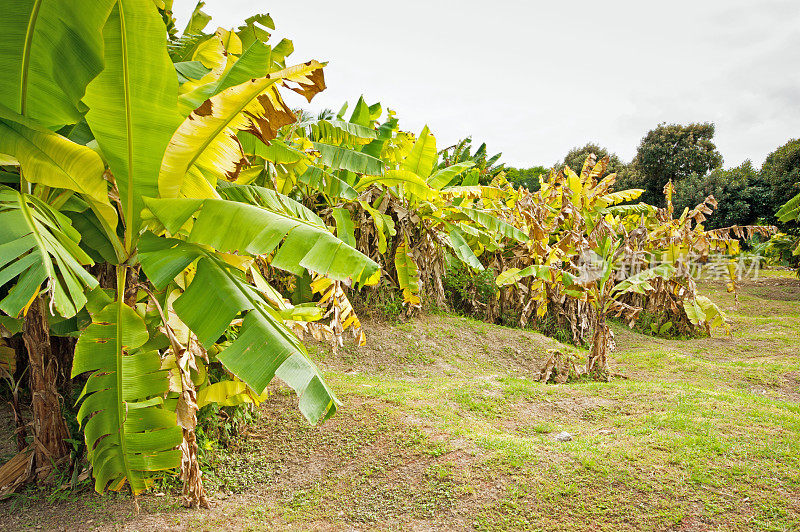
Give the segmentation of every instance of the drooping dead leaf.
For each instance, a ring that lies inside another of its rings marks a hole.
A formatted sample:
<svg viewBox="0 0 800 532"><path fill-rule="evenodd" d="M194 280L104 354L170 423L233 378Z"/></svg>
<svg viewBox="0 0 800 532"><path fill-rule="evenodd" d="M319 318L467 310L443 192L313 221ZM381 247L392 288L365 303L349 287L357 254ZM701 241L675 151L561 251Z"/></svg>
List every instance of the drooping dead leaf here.
<svg viewBox="0 0 800 532"><path fill-rule="evenodd" d="M564 353L554 349L544 365L540 370L537 379L543 383L552 382L556 384L564 384L581 376L581 370L576 366L577 357L571 353Z"/></svg>

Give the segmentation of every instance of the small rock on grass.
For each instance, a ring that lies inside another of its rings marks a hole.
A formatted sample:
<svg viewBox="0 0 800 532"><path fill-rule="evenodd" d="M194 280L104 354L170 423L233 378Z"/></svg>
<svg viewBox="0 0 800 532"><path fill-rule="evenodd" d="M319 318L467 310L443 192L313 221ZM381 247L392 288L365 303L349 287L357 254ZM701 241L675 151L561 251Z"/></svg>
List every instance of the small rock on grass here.
<svg viewBox="0 0 800 532"><path fill-rule="evenodd" d="M568 432L564 431L555 435L554 439L557 441L562 442L571 441L572 439L572 435Z"/></svg>

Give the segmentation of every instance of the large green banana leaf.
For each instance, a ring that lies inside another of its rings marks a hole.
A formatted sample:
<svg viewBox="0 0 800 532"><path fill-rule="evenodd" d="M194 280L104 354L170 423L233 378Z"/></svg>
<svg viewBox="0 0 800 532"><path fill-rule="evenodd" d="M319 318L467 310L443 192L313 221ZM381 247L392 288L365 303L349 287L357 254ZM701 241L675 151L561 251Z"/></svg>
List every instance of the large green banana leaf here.
<svg viewBox="0 0 800 532"><path fill-rule="evenodd" d="M201 10L205 3L206 2L199 1L196 5L185 28L184 27L183 35L193 35L200 34L210 21L212 17Z"/></svg>
<svg viewBox="0 0 800 532"><path fill-rule="evenodd" d="M612 297L631 292L639 294L644 294L648 291L653 290L653 287L649 281L659 278L666 279L673 277L675 273L675 267L671 264L661 264L655 267L650 268L628 277L622 281L613 286L610 292Z"/></svg>
<svg viewBox="0 0 800 532"><path fill-rule="evenodd" d="M34 121L0 106L0 153L11 155L19 162L25 180L54 188L71 190L80 193L89 201L111 230L115 229L117 224L117 214L109 201L106 181L103 177L105 167L99 155L94 151L42 127Z"/></svg>
<svg viewBox="0 0 800 532"><path fill-rule="evenodd" d="M380 103L376 103L371 106L367 104L362 96L361 96L354 107L353 111L349 120L350 123L357 124L366 127L371 128L374 121L380 117L382 110ZM344 109L339 113L343 115Z"/></svg>
<svg viewBox="0 0 800 532"><path fill-rule="evenodd" d="M268 161L278 164L291 164L308 159L308 155L293 146L286 143L282 140L278 139L272 139L269 145L264 144L261 140L249 133L245 132L240 132L237 136L245 154L258 156Z"/></svg>
<svg viewBox="0 0 800 532"><path fill-rule="evenodd" d="M17 113L34 119L49 127L60 126L77 122L82 118L79 106L87 85L103 68L103 46L101 30L114 0L96 0L79 2L51 0L8 0L3 2L0 19L0 103Z"/></svg>
<svg viewBox="0 0 800 532"><path fill-rule="evenodd" d="M485 269L468 244L463 234L458 228L451 226L449 229L449 240L456 255L462 262L479 271L483 271Z"/></svg>
<svg viewBox="0 0 800 532"><path fill-rule="evenodd" d="M218 79L200 86L190 92L180 95L179 102L183 115L188 116L190 112L200 106L204 101L228 88L244 83L250 79L263 77L269 72L271 47L259 41L254 41L232 66Z"/></svg>
<svg viewBox="0 0 800 532"><path fill-rule="evenodd" d="M781 222L787 222L800 219L800 193L792 198L777 211L776 215Z"/></svg>
<svg viewBox="0 0 800 532"><path fill-rule="evenodd" d="M169 238L158 238L146 232L140 242L140 261L145 272L158 288L162 288L193 261L198 260L196 272L183 294L174 303L174 309L178 316L197 336L200 342L207 346L213 345L239 313L246 313L236 340L216 357L226 368L260 395L275 375L298 393L300 410L312 424L333 414L338 400L325 383L318 369L309 358L304 346L282 322L280 314L261 297L256 288L245 281L243 274L200 246Z"/></svg>
<svg viewBox="0 0 800 532"><path fill-rule="evenodd" d="M90 109L86 119L114 175L119 192L126 228L125 244L129 251L139 230L143 196L158 196L158 174L162 158L171 137L180 122L176 109L177 95L177 77L165 47L165 26L153 2L138 0L118 0L113 7L103 30L105 46L105 68L88 86L84 100Z"/></svg>
<svg viewBox="0 0 800 532"><path fill-rule="evenodd" d="M392 217L375 209L367 201L358 201L362 208L371 216L378 238L378 251L382 254L386 254L388 247L388 237L393 236L397 234L394 221Z"/></svg>
<svg viewBox="0 0 800 532"><path fill-rule="evenodd" d="M436 191L431 188L425 181L416 174L407 170L386 170L383 176L367 176L359 180L355 187L356 190L360 192L374 184L380 184L391 187L402 185L408 195L412 196L418 199L428 200L436 195Z"/></svg>
<svg viewBox="0 0 800 532"><path fill-rule="evenodd" d="M351 215L350 211L344 208L336 207L331 209L336 223L336 234L338 238L352 247L356 247L356 242L354 232L355 227Z"/></svg>
<svg viewBox="0 0 800 532"><path fill-rule="evenodd" d="M356 198L358 194L352 186L332 173L324 170L316 166L308 166L304 172L298 178L299 181L321 192L331 198L341 198L347 200L352 200Z"/></svg>
<svg viewBox="0 0 800 532"><path fill-rule="evenodd" d="M389 109L389 115L386 121L376 129L377 138L362 149L362 153L375 157L380 158L381 153L386 142L392 138L398 129L398 119L394 116L394 112Z"/></svg>
<svg viewBox="0 0 800 532"><path fill-rule="evenodd" d="M419 295L419 274L417 265L413 258L408 238L404 236L403 240L398 246L395 253L395 266L398 280L398 284L403 293L404 303L416 307L421 306L421 301Z"/></svg>
<svg viewBox="0 0 800 532"><path fill-rule="evenodd" d="M161 360L153 342L148 345L149 335L143 319L130 307L116 300L93 315L93 323L82 332L76 345L72 373L73 377L88 371L92 371L79 399L84 399L76 417L84 430L89 460L92 464L96 491L101 492L107 487L118 490L128 481L134 494L140 493L152 484L152 472L176 468L180 465L181 453L176 447L181 443L183 436L174 412L162 407L163 397L168 391L168 373L161 369Z"/></svg>
<svg viewBox="0 0 800 532"><path fill-rule="evenodd" d="M440 189L449 185L456 177L456 176L475 165L473 161L467 161L465 162L457 163L436 172L427 179L428 184L433 188Z"/></svg>
<svg viewBox="0 0 800 532"><path fill-rule="evenodd" d="M167 49L171 59L175 62L181 62L190 61L200 45L212 36L202 33L196 34L185 34L175 41L171 41L167 43Z"/></svg>
<svg viewBox="0 0 800 532"><path fill-rule="evenodd" d="M377 138L377 132L370 128L341 120L319 120L311 125L311 129L314 140L339 145L347 144L354 145L364 145L368 144Z"/></svg>
<svg viewBox="0 0 800 532"><path fill-rule="evenodd" d="M298 90L309 98L324 88L321 63L312 61L299 65L293 66L229 88L207 100L190 114L175 132L161 165L158 186L161 196L165 198L177 197L180 193L184 178L194 167L218 178L235 174L236 164L243 157L236 135L239 130L247 130L265 142L275 137L279 128L295 121L294 115L283 101L275 87L276 83L294 83L300 86Z"/></svg>
<svg viewBox="0 0 800 532"><path fill-rule="evenodd" d="M271 33L267 30L275 30L275 24L269 14L255 14L245 19L245 24L238 27L239 31L237 33L245 47L249 47L253 41L260 40L265 42L269 40ZM280 57L285 57L285 54Z"/></svg>
<svg viewBox="0 0 800 532"><path fill-rule="evenodd" d="M0 187L0 287L17 277L17 282L0 304L0 310L13 317L17 317L37 294L43 282L47 281L52 291L51 300L58 313L65 317L73 317L86 303L85 291L97 286L98 282L83 268L83 264L93 264L91 258L78 247L81 236L72 226L69 219L33 196L23 194L7 187Z"/></svg>
<svg viewBox="0 0 800 532"><path fill-rule="evenodd" d="M412 149L408 156L402 161L402 169L413 172L425 180L430 175L435 165L437 156L435 137L430 132L426 125L421 132Z"/></svg>
<svg viewBox="0 0 800 532"><path fill-rule="evenodd" d="M90 149L72 142L58 134L45 131L37 131L15 123L0 120L0 152L14 156L19 162L26 180L35 183L39 183L51 187L68 189L85 194L97 200L108 202L106 184L102 176L105 168L99 156Z"/></svg>
<svg viewBox="0 0 800 532"><path fill-rule="evenodd" d="M219 251L266 255L275 252L270 265L301 276L306 269L326 276L334 280L349 280L363 284L371 280L378 269L378 265L355 249L343 243L322 226L259 207L232 201L213 199L200 200L192 199L147 199L146 204L155 217L161 222L170 233L177 234L194 214L194 221L188 235L188 241L209 246Z"/></svg>
<svg viewBox="0 0 800 532"><path fill-rule="evenodd" d="M289 217L295 217L315 225L321 229L327 230L325 223L317 214L300 203L271 189L253 185L238 185L225 182L219 182L219 193L225 199L261 206L270 211Z"/></svg>
<svg viewBox="0 0 800 532"><path fill-rule="evenodd" d="M199 80L210 72L211 70L203 65L201 61L185 61L181 62L173 63L178 75L179 83L184 83L191 80Z"/></svg>
<svg viewBox="0 0 800 532"><path fill-rule="evenodd" d="M462 207L458 210L465 215L471 220L478 224L493 234L499 234L511 239L513 239L523 243L529 241L526 234L508 223L485 211L473 208Z"/></svg>
<svg viewBox="0 0 800 532"><path fill-rule="evenodd" d="M337 170L345 170L359 174L375 176L383 175L384 171L384 163L379 159L358 151L346 147L333 145L319 142L313 142L314 148L320 152L320 162L324 165Z"/></svg>
<svg viewBox="0 0 800 532"><path fill-rule="evenodd" d="M80 246L97 262L106 262L110 264L118 264L125 254L119 253L115 246L120 246L119 238L115 235L111 239L103 229L103 225L94 212L87 208L73 207L78 202L72 197L70 202L62 208L62 212L71 220L73 226L81 236Z"/></svg>

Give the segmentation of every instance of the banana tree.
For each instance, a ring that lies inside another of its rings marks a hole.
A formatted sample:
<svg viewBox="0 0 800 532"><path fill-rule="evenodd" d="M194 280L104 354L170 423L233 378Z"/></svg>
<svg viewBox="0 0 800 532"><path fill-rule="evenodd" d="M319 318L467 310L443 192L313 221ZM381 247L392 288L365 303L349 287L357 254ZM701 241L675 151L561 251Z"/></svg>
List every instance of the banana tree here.
<svg viewBox="0 0 800 532"><path fill-rule="evenodd" d="M453 202L454 198L465 191L449 187L442 191L457 175L474 164L467 162L440 170L436 168L436 140L426 127L418 138L398 130L398 121L390 109L384 123L377 123L383 112L380 104L368 105L361 97L346 120L347 104L335 115L331 113L318 117L304 115L302 122L286 125L267 147L247 131L238 137L248 156L237 170L237 183L250 183L272 188L277 192L298 196L335 228L338 236L384 264L403 294L405 304L412 308L420 306L421 274L425 285L441 284L442 273L441 249L448 246L455 256L478 269L483 268L471 249L470 241L479 228L470 229L466 235L459 228L462 223L476 224L469 216L454 214L463 198ZM484 213L476 213L472 218L480 217L481 222L491 217ZM439 285L439 300L444 305L443 290ZM484 240L491 240L483 231Z"/></svg>
<svg viewBox="0 0 800 532"><path fill-rule="evenodd" d="M55 106L71 100L75 107L58 116L66 123L84 122L96 151L44 127L55 125L15 102L15 91L2 92L0 151L15 162L21 185L0 189L0 280L10 288L0 307L9 316L25 315L40 292L48 297L44 310L68 318L82 315L91 322L79 335L72 370L73 376L91 372L82 393L78 419L83 428L97 489L119 489L127 483L135 495L150 486L157 472L183 466L187 485L184 492L187 505L207 505L197 469L193 432L198 404L190 371L211 356L241 385L227 386L232 393L205 393L223 401L246 390L259 397L275 375L298 392L300 409L312 424L335 413L337 400L287 323L309 315L275 300L274 292L253 265L258 259L294 274L309 272L353 284L370 282L379 270L376 264L331 234L326 227L297 216L303 207L284 197L281 209L222 198L216 188L242 155L235 140L237 132L248 129L267 142L279 127L294 120L276 87L286 85L310 98L324 88L322 64L314 62L284 68L279 52L260 64L259 77L240 63L254 55L215 65L227 81L207 80L179 103L179 78L165 46L165 24L150 0L120 0L107 3L99 47L102 69L76 75L85 85L72 90L79 99L60 94L52 98ZM215 57L223 36L230 43L257 34L250 23L237 32L223 32L194 41L194 58ZM116 275L103 287L84 269L98 260L112 265ZM66 11L68 27L84 27L87 13ZM39 74L50 87L58 87L55 67L47 64ZM182 344L174 328L186 326L192 336ZM3 22L14 32L21 31L22 19ZM58 51L59 55L84 46L83 41ZM235 341L225 335L231 325L237 329ZM69 56L76 68L82 67L80 57Z"/></svg>
<svg viewBox="0 0 800 532"><path fill-rule="evenodd" d="M403 134L389 140L382 151L386 166L383 176L363 176L353 186L361 195L361 206L373 219L379 242L378 251L384 254L388 237L392 236L392 228L398 237L394 252L394 264L399 287L403 293L404 302L411 307L420 305L421 276L439 305L444 305L444 290L440 280L444 274L444 250L469 267L479 271L485 269L476 255L486 248L497 249L504 238L523 242L527 236L479 206L484 196L501 192L493 187L450 186L457 176L473 166L471 161L437 169L436 139L426 126L416 138ZM385 221L387 214L391 216L392 224Z"/></svg>
<svg viewBox="0 0 800 532"><path fill-rule="evenodd" d="M49 198L51 187L74 174L77 178L72 187L84 189L93 199L102 194L100 177L90 184L86 166L98 165L87 152L73 159L76 151L47 129L78 121L86 108L81 102L87 83L103 69L102 29L112 4L111 0L91 2L86 5L21 0L5 3L0 28L3 38L0 44L0 56L8 71L0 80L0 113L4 122L0 129L0 154L0 163L14 169L20 163L26 164L27 172L13 171L23 195L11 196L4 189L4 223L0 225L0 239L5 245L0 265L3 284L20 275L20 287L6 298L4 312L25 310L24 339L29 358L34 434L34 464L40 476L46 475L50 464L62 460L68 452L64 439L69 432L61 414L61 400L55 385L55 371L46 319L47 302L38 296L38 287L49 274L52 302L71 307L74 296L79 304L82 296L74 295L82 281L71 283L83 257L76 256L76 262L65 258L65 250L77 247L75 233L63 219L50 225L53 215L44 202L34 205L28 201L31 191L39 198L62 204L68 197ZM18 252L26 258L19 260L13 254L20 236L25 243ZM40 146L45 146L53 157L41 157ZM9 117L18 116L23 125L15 125ZM37 254L43 261L37 265L30 263ZM62 270L68 273L57 281L56 272ZM37 246L25 249L33 241ZM70 235L60 239L65 230Z"/></svg>
<svg viewBox="0 0 800 532"><path fill-rule="evenodd" d="M687 263L690 254L695 253L702 259L715 249L727 250L731 255L739 251L737 237L770 230L767 228L727 228L721 231L705 231L701 224L714 206L713 198L673 219L668 188L667 209L656 209L647 205L618 205L623 201L635 200L642 191L636 189L613 192L614 174L602 178L608 161L589 157L579 175L567 168L540 178L540 189L534 193L519 191L520 197L512 208L504 207L501 201L494 202L495 209L506 210L508 219L527 230L531 238L522 251L512 249L509 264L496 279L499 286L512 288L519 298L523 313L536 311L538 318L555 308L563 308L565 302L573 302L571 323L575 340L583 339L583 330L589 331L590 352L584 372L605 380L609 375L607 356L613 338L606 322L607 316L622 316L631 326L645 306L649 311L670 314L670 324L685 319L688 327L697 327L709 332L712 326L726 326L726 316L716 305L699 294Z"/></svg>
<svg viewBox="0 0 800 532"><path fill-rule="evenodd" d="M656 279L670 279L676 271L671 264L663 264L626 276L626 268L629 258L625 252L627 248L625 240L609 235L599 239L597 244L571 257L563 267L548 265L531 265L521 270L512 268L499 275L496 281L499 286L517 286L521 280L529 277L541 282L540 286L545 285L556 285L561 287L560 294L587 303L592 310L592 314L589 318L593 324L593 331L585 368L581 373L598 380L610 380L612 374L608 365L608 353L614 349L613 335L606 320L613 316L621 317L632 326L642 309L622 301L624 295L630 293L646 294L655 290L651 282ZM544 294L544 290L540 287L539 294ZM541 297L534 293L532 297Z"/></svg>
<svg viewBox="0 0 800 532"><path fill-rule="evenodd" d="M671 264L665 263L625 277L627 261L625 240L606 235L599 243L597 247L584 252L581 264L577 265L580 276L562 275L566 295L588 302L594 310L594 330L584 372L596 380L610 380L612 375L608 363L608 355L615 347L612 333L607 322L607 317L616 316L622 318L632 327L642 309L624 302L622 296L629 293L646 294L655 290L651 282L657 279L668 280L674 275L675 269Z"/></svg>
<svg viewBox="0 0 800 532"><path fill-rule="evenodd" d="M560 268L562 264L573 262L582 252L597 244L592 235L599 223L604 222L617 227L623 220L613 213L614 205L626 200L635 199L642 191L634 190L611 192L615 175L603 176L608 161L589 158L579 175L567 168L540 177L540 186L536 192L520 189L515 191L516 199L512 202L505 201L508 193L497 198L485 198L484 202L492 211L500 213L509 223L525 232L529 237L526 241L493 254L490 264L501 273L497 282L514 277L516 273L527 268ZM520 325L525 325L530 317L543 318L549 311L559 325L569 327L573 340L577 343L589 342L593 324L593 315L586 302L564 297L560 283L549 283L535 276L523 276L508 289L501 290L499 302L504 312L516 312ZM505 183L506 190L514 188Z"/></svg>

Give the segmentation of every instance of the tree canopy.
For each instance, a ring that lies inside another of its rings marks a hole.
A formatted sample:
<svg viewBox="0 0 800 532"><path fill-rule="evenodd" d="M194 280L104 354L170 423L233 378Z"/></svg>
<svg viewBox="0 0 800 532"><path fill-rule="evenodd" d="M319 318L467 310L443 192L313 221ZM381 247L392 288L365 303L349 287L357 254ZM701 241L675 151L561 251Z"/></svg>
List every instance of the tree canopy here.
<svg viewBox="0 0 800 532"><path fill-rule="evenodd" d="M693 174L676 183L673 203L678 214L686 208L691 209L703 202L706 197L712 194L719 204L713 215L705 222L706 227L713 229L737 225L754 225L761 214L758 207L759 197L759 173L749 159L737 167L729 169L716 168L707 175Z"/></svg>
<svg viewBox="0 0 800 532"><path fill-rule="evenodd" d="M567 153L560 165L561 166L568 166L578 172L582 167L586 159L589 155L594 154L599 160L603 159L608 155L609 161L607 172L621 174L626 170L627 166L616 154L611 152L606 148L592 142L590 142L581 147L574 147Z"/></svg>
<svg viewBox="0 0 800 532"><path fill-rule="evenodd" d="M545 175L549 173L549 169L543 166L534 166L527 168L522 168L506 167L506 179L516 187L524 187L530 191L534 191L538 190L540 186L539 179L540 175Z"/></svg>
<svg viewBox="0 0 800 532"><path fill-rule="evenodd" d="M761 213L770 223L778 222L775 213L784 204L800 192L800 139L792 139L768 155L762 166L759 178L759 183L763 191Z"/></svg>
<svg viewBox="0 0 800 532"><path fill-rule="evenodd" d="M641 200L648 203L657 204L663 203L663 189L669 180L676 183L694 174L703 175L722 165L723 159L713 141L715 126L711 123L693 123L686 125L661 123L642 138L635 157L631 164L636 184L645 190Z"/></svg>

